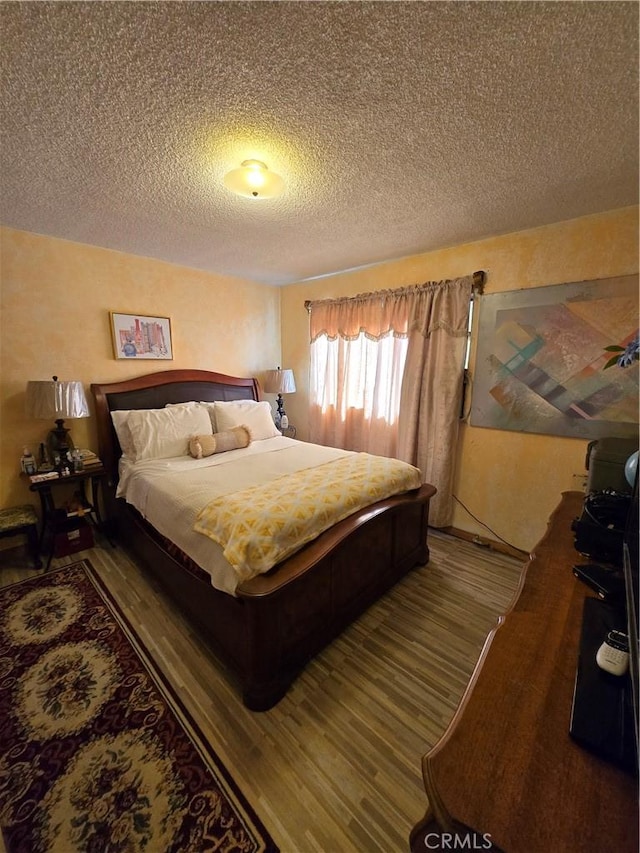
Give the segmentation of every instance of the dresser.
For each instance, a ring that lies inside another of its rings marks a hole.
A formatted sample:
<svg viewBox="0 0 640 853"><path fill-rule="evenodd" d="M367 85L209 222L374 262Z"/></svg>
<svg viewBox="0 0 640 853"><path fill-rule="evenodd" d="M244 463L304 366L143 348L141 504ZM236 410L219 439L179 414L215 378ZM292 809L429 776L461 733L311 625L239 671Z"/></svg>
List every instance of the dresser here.
<svg viewBox="0 0 640 853"><path fill-rule="evenodd" d="M570 523L581 514L584 494L566 491L549 521L546 532L523 571L513 606L488 639L459 708L443 737L421 760L428 807L425 817L413 828L410 841L412 851L455 849L449 834L458 833L471 850L496 848L509 853L638 851L638 780L578 745L569 734L572 704L585 597L596 595L572 574L573 564L588 562L575 551Z"/></svg>

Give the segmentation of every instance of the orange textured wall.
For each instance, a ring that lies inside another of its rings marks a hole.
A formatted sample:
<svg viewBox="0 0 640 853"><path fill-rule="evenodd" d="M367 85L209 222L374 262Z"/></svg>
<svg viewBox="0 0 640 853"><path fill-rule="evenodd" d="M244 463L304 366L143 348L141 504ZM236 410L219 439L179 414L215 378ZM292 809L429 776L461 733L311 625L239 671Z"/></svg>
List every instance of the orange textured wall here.
<svg viewBox="0 0 640 853"><path fill-rule="evenodd" d="M638 273L638 207L632 207L432 252L283 288L282 303L283 364L295 370L298 393L287 400L287 409L291 422L297 425L299 438L308 434L305 415L308 396L308 321L304 300L335 297L467 275L476 270L487 271L486 294ZM583 474L587 441L479 428L464 424L459 439L455 493L470 512L492 529L497 536L528 552L543 535L549 514L559 501L561 491L582 488L578 475ZM490 538L497 538L457 504L453 526ZM475 352L475 334L472 343Z"/></svg>
<svg viewBox="0 0 640 853"><path fill-rule="evenodd" d="M280 363L280 289L230 277L218 276L149 259L5 228L1 230L0 405L0 507L35 499L19 476L19 459L25 443L35 451L52 424L28 419L24 413L26 381L49 379L52 375L82 381L92 408L89 386L92 382L113 381L160 370L184 368L208 369L239 376L255 376ZM109 311L167 316L171 318L174 360L114 360ZM95 421L91 418L67 422L76 445L97 449Z"/></svg>
<svg viewBox="0 0 640 853"><path fill-rule="evenodd" d="M8 229L1 229L0 356L0 505L5 506L33 498L18 476L18 461L23 443L36 448L49 426L26 418L24 411L25 390L28 379L45 379L55 374L85 382L109 381L167 368L196 367L240 375L257 375L277 364L294 368L298 392L287 399L287 411L301 438L307 436L306 409L308 398L308 319L303 300L344 295L465 275L479 268L488 271L486 293L636 273L638 269L638 208L633 207L433 252L278 289L115 252ZM514 546L528 551L540 538L561 491L577 487L583 469L587 441L476 428L464 424L459 441L456 494L471 512ZM175 358L161 363L116 361L112 352L109 316L110 310L171 316ZM95 423L92 418L70 423L76 444L96 447ZM453 525L484 536L492 535L458 505Z"/></svg>

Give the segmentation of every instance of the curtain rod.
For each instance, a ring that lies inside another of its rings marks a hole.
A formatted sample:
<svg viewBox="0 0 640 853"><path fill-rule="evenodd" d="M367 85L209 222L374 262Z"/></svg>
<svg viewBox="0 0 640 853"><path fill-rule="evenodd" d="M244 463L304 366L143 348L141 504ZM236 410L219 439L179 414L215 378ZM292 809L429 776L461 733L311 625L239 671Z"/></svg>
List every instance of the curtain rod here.
<svg viewBox="0 0 640 853"><path fill-rule="evenodd" d="M483 295L484 286L486 279L486 273L483 269L472 273L473 283L472 289L474 295ZM305 300L304 305L305 309L309 312L311 308L312 300Z"/></svg>

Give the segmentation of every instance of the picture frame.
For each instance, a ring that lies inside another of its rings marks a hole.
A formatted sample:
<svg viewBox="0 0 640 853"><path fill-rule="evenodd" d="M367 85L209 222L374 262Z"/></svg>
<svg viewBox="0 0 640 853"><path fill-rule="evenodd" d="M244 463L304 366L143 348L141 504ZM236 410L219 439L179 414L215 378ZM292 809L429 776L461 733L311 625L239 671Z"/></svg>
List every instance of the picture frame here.
<svg viewBox="0 0 640 853"><path fill-rule="evenodd" d="M173 360L173 348L170 318L130 313L110 312L114 358L118 360Z"/></svg>
<svg viewBox="0 0 640 853"><path fill-rule="evenodd" d="M637 274L613 278L574 282L480 296L480 317L470 420L472 426L594 440L604 437L634 438L638 436L639 362L634 360L628 367L609 366L612 345L621 350L638 337L638 278Z"/></svg>

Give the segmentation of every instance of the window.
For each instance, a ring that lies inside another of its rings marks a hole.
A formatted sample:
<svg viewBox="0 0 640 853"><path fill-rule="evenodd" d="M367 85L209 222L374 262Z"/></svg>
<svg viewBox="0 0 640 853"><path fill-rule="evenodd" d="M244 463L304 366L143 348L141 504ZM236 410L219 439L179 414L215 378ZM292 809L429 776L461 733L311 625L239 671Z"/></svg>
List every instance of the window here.
<svg viewBox="0 0 640 853"><path fill-rule="evenodd" d="M332 341L323 334L311 344L311 403L317 405L324 415L332 407L340 419L345 422L349 409L359 409L366 420L382 420L391 425L397 422L400 402L400 392L406 356L408 339L389 334L375 341L361 332L355 340L345 340L339 337Z"/></svg>
<svg viewBox="0 0 640 853"><path fill-rule="evenodd" d="M311 442L353 450L408 459L418 456L417 443L425 433L425 399L438 401L430 408L429 421L441 433L448 424L440 423L451 402L460 400L454 383L459 380L466 343L468 348L468 316L473 277L464 278L362 294L356 296L310 302L310 389L309 434Z"/></svg>

